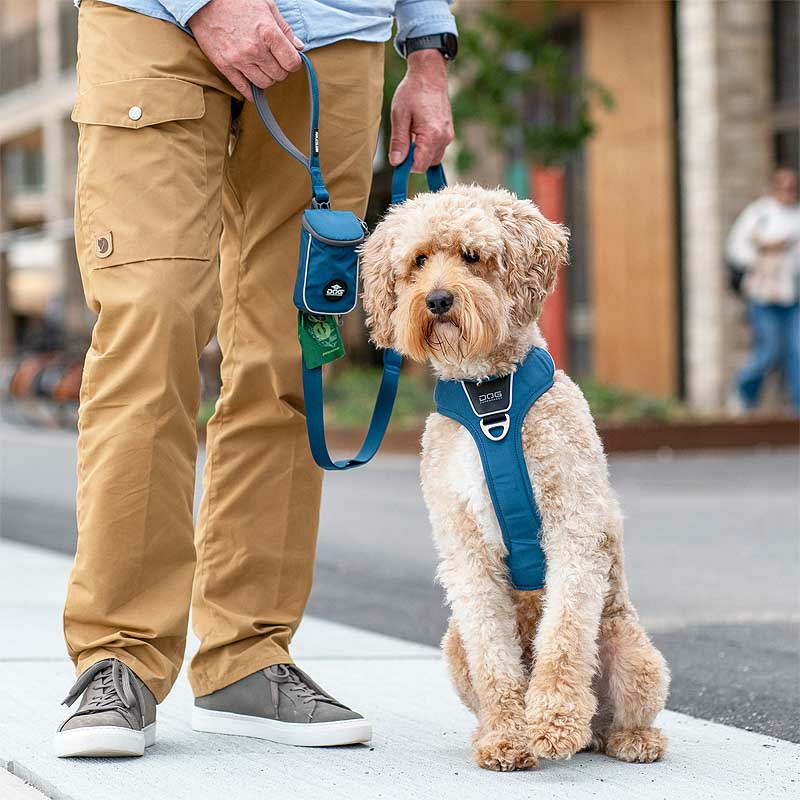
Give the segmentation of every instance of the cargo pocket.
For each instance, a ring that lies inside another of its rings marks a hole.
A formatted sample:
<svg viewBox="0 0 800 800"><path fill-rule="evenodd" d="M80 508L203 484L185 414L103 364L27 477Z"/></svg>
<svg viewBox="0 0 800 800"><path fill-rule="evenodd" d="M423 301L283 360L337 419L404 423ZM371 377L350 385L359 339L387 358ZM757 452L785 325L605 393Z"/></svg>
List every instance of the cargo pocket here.
<svg viewBox="0 0 800 800"><path fill-rule="evenodd" d="M78 200L80 204L84 263L91 269L156 259L211 259L209 235L209 205L204 130L205 101L202 86L173 78L139 78L95 85L79 95L71 117L79 126Z"/></svg>

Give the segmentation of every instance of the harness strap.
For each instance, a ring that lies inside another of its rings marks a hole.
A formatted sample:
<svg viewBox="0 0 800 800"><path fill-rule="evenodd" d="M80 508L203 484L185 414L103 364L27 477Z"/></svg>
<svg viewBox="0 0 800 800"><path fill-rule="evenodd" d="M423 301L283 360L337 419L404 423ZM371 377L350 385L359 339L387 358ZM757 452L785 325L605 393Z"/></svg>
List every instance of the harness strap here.
<svg viewBox="0 0 800 800"><path fill-rule="evenodd" d="M506 559L512 585L519 590L541 589L544 585L546 562L540 539L541 519L531 484L522 444L522 429L527 413L533 405L553 384L555 368L551 356L542 348L533 348L512 375L478 382L437 381L435 399L438 412L460 423L470 433L478 448L490 496L508 554Z"/></svg>
<svg viewBox="0 0 800 800"><path fill-rule="evenodd" d="M310 61L304 53L299 53L307 73L311 108L309 139L309 157L305 156L284 133L272 112L263 90L251 84L252 93L256 109L265 127L279 146L306 169L310 176L315 207L324 207L329 204L330 198L322 176L319 157L319 94L316 76Z"/></svg>

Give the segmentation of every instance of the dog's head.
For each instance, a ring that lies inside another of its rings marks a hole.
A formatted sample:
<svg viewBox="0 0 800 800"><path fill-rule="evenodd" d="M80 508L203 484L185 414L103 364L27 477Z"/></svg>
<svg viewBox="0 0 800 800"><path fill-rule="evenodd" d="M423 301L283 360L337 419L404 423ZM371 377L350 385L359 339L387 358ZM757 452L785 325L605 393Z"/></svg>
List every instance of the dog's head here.
<svg viewBox="0 0 800 800"><path fill-rule="evenodd" d="M390 210L363 247L364 302L372 339L380 348L392 347L413 360L455 366L470 362L479 363L520 334L539 318L545 298L554 290L558 268L567 260L568 230L546 219L531 201L520 199L506 190L488 190L475 186L456 185L435 193L424 193Z"/></svg>

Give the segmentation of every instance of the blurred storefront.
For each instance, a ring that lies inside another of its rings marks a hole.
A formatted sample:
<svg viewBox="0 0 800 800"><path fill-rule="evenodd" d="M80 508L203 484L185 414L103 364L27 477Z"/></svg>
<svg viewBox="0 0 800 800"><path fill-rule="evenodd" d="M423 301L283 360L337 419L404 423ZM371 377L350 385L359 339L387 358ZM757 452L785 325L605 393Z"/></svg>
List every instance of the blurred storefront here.
<svg viewBox="0 0 800 800"><path fill-rule="evenodd" d="M563 217L573 232L572 261L544 324L552 348L573 373L628 390L683 397L696 411L716 411L723 405L733 372L740 366L747 337L742 303L728 292L723 241L740 210L765 191L772 170L778 163L798 168L798 39L800 35L797 0L650 0L566 0L560 3L553 36L570 49L576 68L601 84L613 96L613 108L595 110L596 131L580 152L568 157L557 180L553 172L528 163L527 186L544 211ZM518 0L510 3L510 12L531 23L541 23L545 4ZM503 178L483 171L479 178L489 182ZM486 3L465 3L470 11ZM533 125L541 113L531 108Z"/></svg>

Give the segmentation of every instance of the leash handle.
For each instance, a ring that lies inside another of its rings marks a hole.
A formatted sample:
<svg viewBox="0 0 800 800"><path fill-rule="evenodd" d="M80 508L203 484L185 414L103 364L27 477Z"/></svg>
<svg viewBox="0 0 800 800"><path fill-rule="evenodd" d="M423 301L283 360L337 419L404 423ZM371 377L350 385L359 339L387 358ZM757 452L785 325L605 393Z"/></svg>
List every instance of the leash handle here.
<svg viewBox="0 0 800 800"><path fill-rule="evenodd" d="M411 142L407 156L403 162L394 169L391 185L391 204L404 203L407 198L408 183L411 172L415 147L415 143ZM447 186L447 180L442 165L438 164L429 167L426 173L427 183L430 191L435 192Z"/></svg>
<svg viewBox="0 0 800 800"><path fill-rule="evenodd" d="M402 356L391 348L383 352L383 373L369 427L363 443L356 456L345 460L332 460L327 448L324 428L322 368L307 369L303 362L302 371L308 437L313 458L318 465L326 470L339 471L347 470L368 463L378 451L383 439L390 420L399 381Z"/></svg>
<svg viewBox="0 0 800 800"><path fill-rule="evenodd" d="M309 139L309 154L308 158L294 145L281 128L272 112L263 90L250 83L256 109L262 122L277 144L289 155L300 163L310 174L314 203L315 207L328 207L330 200L329 194L323 180L319 156L319 92L315 71L308 57L302 51L299 55L307 73L311 109Z"/></svg>

